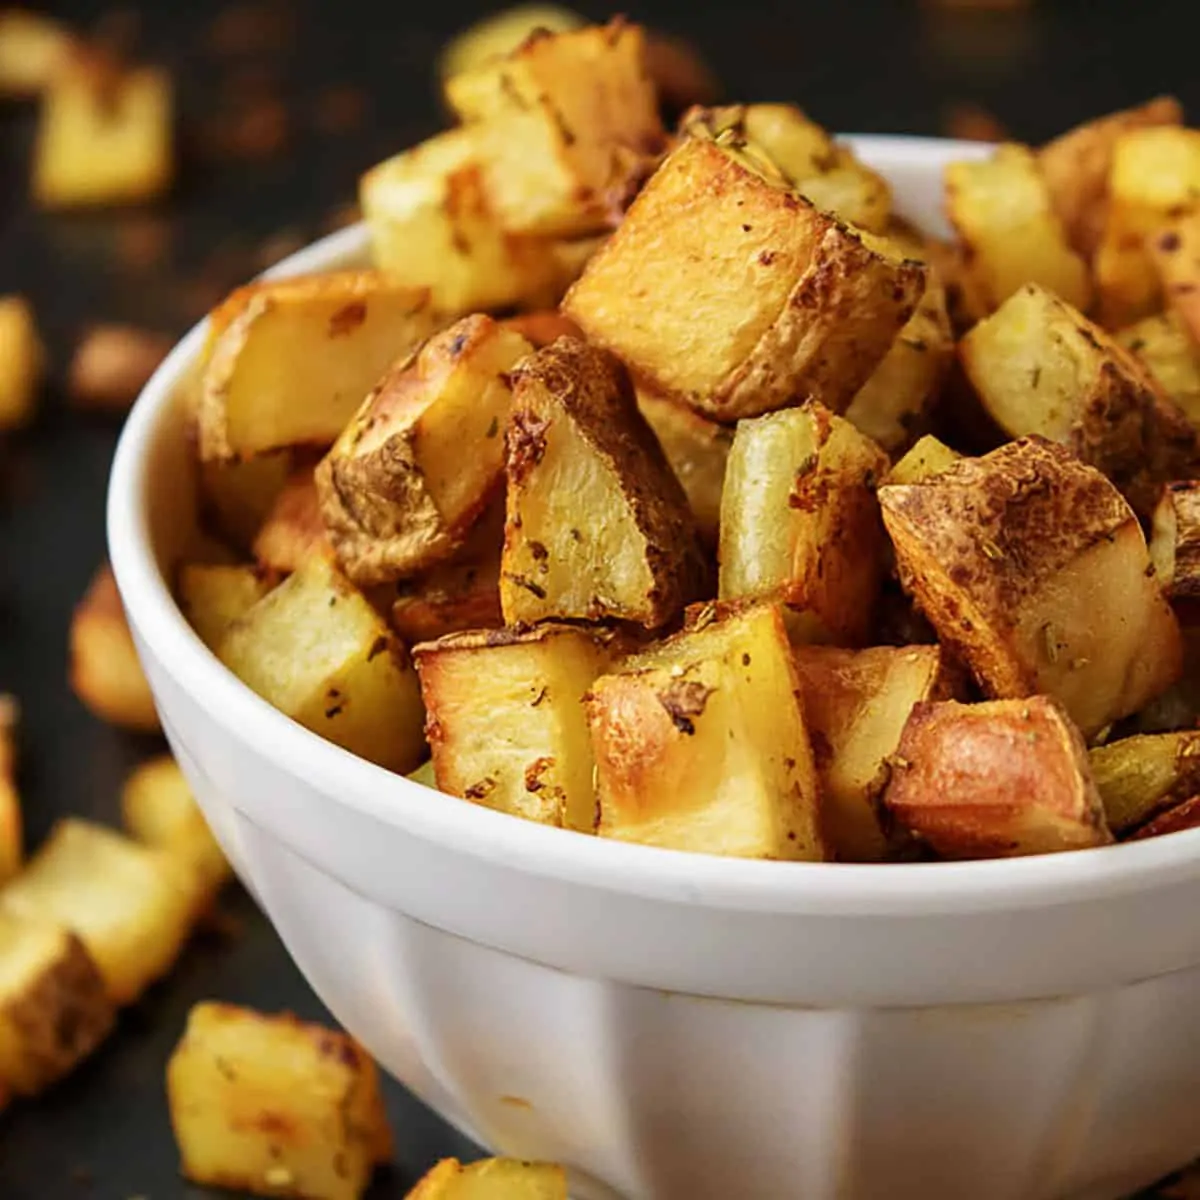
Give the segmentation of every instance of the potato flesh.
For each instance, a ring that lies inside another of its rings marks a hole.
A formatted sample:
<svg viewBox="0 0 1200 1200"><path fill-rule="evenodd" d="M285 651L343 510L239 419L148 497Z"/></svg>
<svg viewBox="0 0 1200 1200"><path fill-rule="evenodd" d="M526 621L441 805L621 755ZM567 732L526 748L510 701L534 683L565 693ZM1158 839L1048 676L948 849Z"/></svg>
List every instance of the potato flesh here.
<svg viewBox="0 0 1200 1200"><path fill-rule="evenodd" d="M407 1200L567 1200L567 1178L565 1170L557 1164L526 1162L513 1159L494 1158L481 1160L465 1166L454 1159L443 1159L423 1177L409 1195Z"/></svg>
<svg viewBox="0 0 1200 1200"><path fill-rule="evenodd" d="M256 534L251 548L258 565L265 570L289 574L315 553L320 553L327 543L326 531L321 519L319 501L312 468L305 466L293 472L279 493Z"/></svg>
<svg viewBox="0 0 1200 1200"><path fill-rule="evenodd" d="M883 481L889 484L910 484L922 482L953 466L962 456L933 435L925 435L902 457L892 467Z"/></svg>
<svg viewBox="0 0 1200 1200"><path fill-rule="evenodd" d="M1160 387L1183 411L1194 426L1200 427L1200 351L1187 332L1177 314L1167 312L1145 318L1113 334L1114 340L1140 360Z"/></svg>
<svg viewBox="0 0 1200 1200"><path fill-rule="evenodd" d="M245 565L215 565L188 563L181 568L178 589L181 607L189 623L206 646L213 649L231 624L246 614L271 589L268 581L256 567Z"/></svg>
<svg viewBox="0 0 1200 1200"><path fill-rule="evenodd" d="M1122 835L1171 804L1200 792L1200 733L1190 731L1132 736L1092 749L1089 755L1091 768L1103 802L1109 825L1116 834Z"/></svg>

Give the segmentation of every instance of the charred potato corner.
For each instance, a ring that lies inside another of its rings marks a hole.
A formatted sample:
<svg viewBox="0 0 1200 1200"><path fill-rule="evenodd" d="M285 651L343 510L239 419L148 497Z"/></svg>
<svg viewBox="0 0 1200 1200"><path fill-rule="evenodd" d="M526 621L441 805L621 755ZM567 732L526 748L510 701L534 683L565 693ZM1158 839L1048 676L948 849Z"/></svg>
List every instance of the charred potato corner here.
<svg viewBox="0 0 1200 1200"><path fill-rule="evenodd" d="M889 184L798 107L784 103L692 107L666 131L641 28L624 21L591 27L554 15L543 29L498 28L446 58L443 84L455 126L369 170L360 187L374 266L241 288L214 312L192 406L203 516L228 553L179 566L179 600L203 642L257 694L311 731L423 786L425 804L464 802L585 836L752 859L868 862L1046 853L1171 832L1200 822L1200 779L1186 691L1182 607L1200 595L1200 323L1191 293L1200 283L1198 138L1170 98L1084 125L1042 148L1011 144L945 171L945 205L956 238L938 243L895 213ZM199 871L198 904L226 869L212 845L170 808L145 826ZM137 987L100 924L84 923L79 940L121 995ZM37 972L79 958L75 942L16 926ZM421 1183L420 1195L466 1195L475 1170L446 1162ZM559 1194L554 1172L515 1163L487 1169L534 1194ZM68 829L31 873L36 885L85 835ZM70 1054L50 1046L44 1062L13 1068L19 1080L55 1072ZM203 1176L203 1114L179 1115ZM236 1024L198 1023L188 1045L239 1035ZM154 876L157 844L123 867ZM25 920L27 883L0 910Z"/></svg>

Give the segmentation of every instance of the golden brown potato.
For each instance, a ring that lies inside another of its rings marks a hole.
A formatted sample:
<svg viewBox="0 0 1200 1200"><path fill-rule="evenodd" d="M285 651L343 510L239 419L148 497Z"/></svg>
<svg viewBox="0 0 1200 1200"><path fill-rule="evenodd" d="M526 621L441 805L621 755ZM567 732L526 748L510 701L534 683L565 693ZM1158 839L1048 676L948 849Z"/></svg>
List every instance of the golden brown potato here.
<svg viewBox="0 0 1200 1200"><path fill-rule="evenodd" d="M913 447L892 466L882 482L889 484L913 484L923 482L958 462L962 456L933 435L926 435L915 443Z"/></svg>
<svg viewBox="0 0 1200 1200"><path fill-rule="evenodd" d="M105 564L95 574L84 597L75 608L70 627L69 670L70 684L77 697L94 715L109 723L142 732L157 732L160 728L158 714L135 648L117 587L109 567Z"/></svg>
<svg viewBox="0 0 1200 1200"><path fill-rule="evenodd" d="M199 504L202 515L218 534L239 549L249 552L254 539L294 469L294 457L288 450L240 460L201 462L199 466Z"/></svg>
<svg viewBox="0 0 1200 1200"><path fill-rule="evenodd" d="M73 405L82 409L120 413L126 412L172 347L173 341L169 337L133 326L113 324L96 324L89 329L76 347L68 373L67 390Z"/></svg>
<svg viewBox="0 0 1200 1200"><path fill-rule="evenodd" d="M455 1159L443 1159L428 1172L408 1195L407 1200L568 1200L566 1171L556 1164L529 1162L512 1159L493 1158L478 1161L464 1166Z"/></svg>
<svg viewBox="0 0 1200 1200"><path fill-rule="evenodd" d="M1183 662L1179 626L1154 576L1142 530L1126 502L1104 476L1042 438L1026 438L977 459L965 459L921 484L883 486L878 494L902 581L933 625L942 643L968 664L987 693L1002 699L1044 694L1055 697L1088 736L1140 708L1177 679Z"/></svg>
<svg viewBox="0 0 1200 1200"><path fill-rule="evenodd" d="M189 563L182 566L179 573L178 588L180 606L189 623L204 643L212 650L230 626L249 611L271 588L273 579L255 566Z"/></svg>
<svg viewBox="0 0 1200 1200"><path fill-rule="evenodd" d="M719 596L723 600L768 599L780 602L793 640L862 644L869 632L873 607L883 572L885 539L874 489L890 465L885 454L847 420L832 415L820 405L810 404L739 422L730 453L721 507Z"/></svg>
<svg viewBox="0 0 1200 1200"><path fill-rule="evenodd" d="M19 871L23 857L23 821L21 803L17 780L17 757L16 735L19 718L19 707L15 697L0 693L0 885Z"/></svg>
<svg viewBox="0 0 1200 1200"><path fill-rule="evenodd" d="M1154 512L1150 545L1150 553L1160 584L1171 598L1200 598L1200 480L1167 484Z"/></svg>
<svg viewBox="0 0 1200 1200"><path fill-rule="evenodd" d="M1120 837L1160 812L1200 792L1200 732L1188 731L1132 736L1092 749L1089 755L1091 769L1103 802L1109 826Z"/></svg>
<svg viewBox="0 0 1200 1200"><path fill-rule="evenodd" d="M1192 425L1200 427L1200 352L1183 325L1177 313L1166 312L1145 318L1115 333L1113 339L1139 359L1163 392L1176 403Z"/></svg>
<svg viewBox="0 0 1200 1200"><path fill-rule="evenodd" d="M36 1095L67 1074L101 1043L113 1026L115 1012L101 976L79 938L53 922L13 917L0 911L0 1088L21 1095Z"/></svg>
<svg viewBox="0 0 1200 1200"><path fill-rule="evenodd" d="M513 404L507 431L507 517L500 586L502 611L510 625L548 619L622 619L657 629L672 619L700 592L706 574L686 498L649 426L638 412L633 390L621 364L605 351L566 337L526 358L513 373Z"/></svg>
<svg viewBox="0 0 1200 1200"><path fill-rule="evenodd" d="M1158 276L1159 283L1168 305L1177 315L1194 343L1200 342L1200 211L1192 211L1167 225L1162 231L1146 239L1145 247Z"/></svg>
<svg viewBox="0 0 1200 1200"><path fill-rule="evenodd" d="M533 348L521 335L479 313L456 323L430 339L412 359L391 368L367 398L316 471L321 515L343 569L354 582L365 585L393 581L446 559L463 541L497 490L504 473L504 432L511 404L509 372Z"/></svg>
<svg viewBox="0 0 1200 1200"><path fill-rule="evenodd" d="M45 354L37 329L32 309L23 297L16 295L0 296L0 430L13 430L28 424L36 412L39 388L45 365Z"/></svg>
<svg viewBox="0 0 1200 1200"><path fill-rule="evenodd" d="M184 1176L195 1183L265 1195L321 1200L359 1200L377 1165L391 1159L391 1142L375 1064L347 1035L298 1020L289 1014L268 1016L243 1007L207 1002L192 1007L185 1032L167 1064L166 1081L169 1109Z"/></svg>
<svg viewBox="0 0 1200 1200"><path fill-rule="evenodd" d="M647 161L660 151L664 138L653 84L645 71L643 30L617 19L609 24L558 33L536 32L506 56L446 80L446 99L463 122L478 130L478 146L484 169L484 188L502 227L512 232L562 236L590 232L607 225L612 208L644 171Z"/></svg>
<svg viewBox="0 0 1200 1200"><path fill-rule="evenodd" d="M119 1006L133 1001L172 965L188 935L193 914L194 890L191 879L180 881L176 862L162 851L137 843L113 831L81 819L61 819L22 872L0 890L0 910L21 918L58 922L79 936L103 976L109 994Z"/></svg>
<svg viewBox="0 0 1200 1200"><path fill-rule="evenodd" d="M584 329L590 341L613 351L626 363L640 387L689 404L707 416L728 422L769 411L801 398L814 398L836 412L842 412L874 371L913 312L924 287L924 267L869 248L860 237L798 196L776 172L762 169L741 150L691 136L680 143L634 201L619 229L593 257L564 300L564 311Z"/></svg>
<svg viewBox="0 0 1200 1200"><path fill-rule="evenodd" d="M452 39L440 52L437 63L439 77L444 81L509 55L538 30L560 33L579 28L586 23L584 18L566 8L540 3L518 5L504 9L478 21Z"/></svg>
<svg viewBox="0 0 1200 1200"><path fill-rule="evenodd" d="M1128 840L1135 840L1154 837L1200 827L1200 794L1190 798L1157 816L1133 832Z"/></svg>
<svg viewBox="0 0 1200 1200"><path fill-rule="evenodd" d="M1050 195L1051 201L1073 247L1089 260L1099 245L1107 218L1109 179L1115 142L1121 134L1131 129L1163 125L1179 126L1182 122L1182 108L1174 97L1161 96L1135 108L1116 112L1081 124L1041 147L1037 154L1037 164Z"/></svg>
<svg viewBox="0 0 1200 1200"><path fill-rule="evenodd" d="M593 757L581 698L609 662L610 650L585 629L545 623L529 630L470 631L419 646L414 650L428 716L427 731L438 789L494 809L544 823L591 832L594 822Z"/></svg>
<svg viewBox="0 0 1200 1200"><path fill-rule="evenodd" d="M891 762L891 777L883 798L890 817L943 857L961 859L1040 854L1104 845L1112 841L1101 800L1090 771L1084 741L1064 710L1047 696L964 705L954 701L916 704Z"/></svg>
<svg viewBox="0 0 1200 1200"><path fill-rule="evenodd" d="M261 571L290 574L312 555L323 551L329 544L321 514L319 496L312 466L300 466L291 473L268 511L253 540L251 550Z"/></svg>
<svg viewBox="0 0 1200 1200"><path fill-rule="evenodd" d="M623 661L615 672L598 678L586 700L595 758L600 836L679 849L741 857L820 860L826 856L820 824L820 787L799 695L800 684L780 610L771 604L718 613L710 604L685 631Z"/></svg>
<svg viewBox="0 0 1200 1200"><path fill-rule="evenodd" d="M423 714L416 675L405 649L364 596L342 574L329 556L316 554L231 626L215 647L219 657L240 679L277 709L320 736L375 763L401 773L412 769L424 757Z"/></svg>
<svg viewBox="0 0 1200 1200"><path fill-rule="evenodd" d="M1000 146L989 160L951 163L945 170L946 211L963 244L967 256L962 266L989 312L998 307L1023 285L1034 282L1050 289L1081 310L1086 310L1092 297L1086 263L1070 248L1062 222L1054 211L1047 186L1040 175L1036 157L1028 147L1010 144Z"/></svg>
<svg viewBox="0 0 1200 1200"><path fill-rule="evenodd" d="M327 446L333 442L389 364L407 354L439 326L425 290L401 286L376 271L345 271L337 273L258 282L236 291L213 316L214 336L202 379L198 413L200 457L207 460L250 456L294 445Z"/></svg>
<svg viewBox="0 0 1200 1200"><path fill-rule="evenodd" d="M42 14L13 9L0 12L0 95L22 97L44 92L75 53L75 40L63 25Z"/></svg>

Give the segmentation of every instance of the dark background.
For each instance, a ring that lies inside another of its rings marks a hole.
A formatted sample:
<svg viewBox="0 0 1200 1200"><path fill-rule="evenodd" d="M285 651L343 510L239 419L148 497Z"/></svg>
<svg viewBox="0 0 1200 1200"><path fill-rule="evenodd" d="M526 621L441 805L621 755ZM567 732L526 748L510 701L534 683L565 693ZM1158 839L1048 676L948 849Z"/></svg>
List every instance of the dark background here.
<svg viewBox="0 0 1200 1200"><path fill-rule="evenodd" d="M119 785L132 763L162 747L106 729L84 712L66 686L66 632L71 610L104 553L103 498L118 423L68 411L60 386L72 344L89 320L125 320L177 335L235 284L343 220L361 170L443 126L432 64L445 39L496 5L478 3L402 4L350 0L220 5L168 0L121 7L83 1L43 6L46 12L173 70L178 94L181 179L170 201L152 207L77 215L37 214L25 201L36 108L29 104L0 104L0 291L29 295L51 350L51 377L38 420L29 431L0 441L0 685L23 703L23 789L30 846L36 845L58 815L72 811L115 821ZM744 0L734 4L627 4L631 17L693 41L734 99L794 99L834 130L935 134L958 130L979 109L1020 140L1039 141L1088 116L1171 91L1200 116L1200 76L1196 74L1194 0L1065 0L990 11L901 0L831 0L785 3ZM192 1003L207 996L321 1018L323 1013L254 905L238 892L228 900L229 929L199 936L171 977L126 1013L109 1044L48 1097L0 1114L0 1197L4 1200L161 1200L210 1194L180 1182L163 1097L162 1070ZM371 1194L397 1198L439 1155L473 1151L396 1086L388 1094L398 1148L397 1167ZM598 19L611 10L589 3L573 7Z"/></svg>

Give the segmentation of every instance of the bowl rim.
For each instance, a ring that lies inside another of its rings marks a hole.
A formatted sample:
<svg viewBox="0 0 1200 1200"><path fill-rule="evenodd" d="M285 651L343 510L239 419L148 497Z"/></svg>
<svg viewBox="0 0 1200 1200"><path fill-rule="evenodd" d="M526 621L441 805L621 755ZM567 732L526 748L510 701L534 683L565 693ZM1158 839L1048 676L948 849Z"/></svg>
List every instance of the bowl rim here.
<svg viewBox="0 0 1200 1200"><path fill-rule="evenodd" d="M1086 901L1171 885L1200 876L1200 829L1098 848L1022 858L907 864L847 864L747 860L626 843L545 826L448 796L430 797L426 788L337 747L278 712L232 674L200 640L181 613L152 547L148 503L151 453L171 416L172 399L207 333L207 317L182 338L148 382L125 423L112 464L107 507L107 532L113 570L132 626L146 652L217 723L284 774L301 776L331 803L348 806L398 831L455 852L545 878L629 895L720 909L894 916L1024 908ZM977 158L986 147L943 139L872 135L848 138L873 165L934 170L958 154ZM317 241L265 273L270 276L327 270L365 250L368 234L361 223Z"/></svg>

